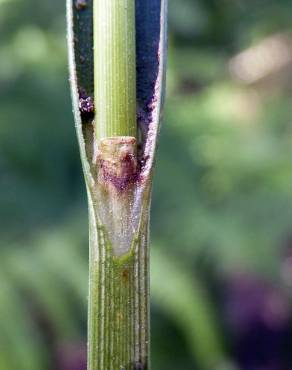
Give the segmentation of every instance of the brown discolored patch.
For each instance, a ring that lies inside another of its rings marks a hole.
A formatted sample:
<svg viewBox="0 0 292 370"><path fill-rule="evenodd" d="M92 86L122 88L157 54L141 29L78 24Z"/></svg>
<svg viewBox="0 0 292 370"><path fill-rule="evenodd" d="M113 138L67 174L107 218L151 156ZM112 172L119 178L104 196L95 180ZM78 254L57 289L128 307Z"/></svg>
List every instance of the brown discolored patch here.
<svg viewBox="0 0 292 370"><path fill-rule="evenodd" d="M124 282L128 282L129 281L129 277L130 277L129 271L128 269L124 269L122 272L122 278Z"/></svg>
<svg viewBox="0 0 292 370"><path fill-rule="evenodd" d="M100 143L97 156L99 167L99 181L106 189L109 185L113 185L115 189L122 193L130 184L136 183L138 177L137 170L136 138L132 137L114 137L103 139Z"/></svg>
<svg viewBox="0 0 292 370"><path fill-rule="evenodd" d="M76 0L75 5L78 10L82 10L86 9L88 5L87 0Z"/></svg>

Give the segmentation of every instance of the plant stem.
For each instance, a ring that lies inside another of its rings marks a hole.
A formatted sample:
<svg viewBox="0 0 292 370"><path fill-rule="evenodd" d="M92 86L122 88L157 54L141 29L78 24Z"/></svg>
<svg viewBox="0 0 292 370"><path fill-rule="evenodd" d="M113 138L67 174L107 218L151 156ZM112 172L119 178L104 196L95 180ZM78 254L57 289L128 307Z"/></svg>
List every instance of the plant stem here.
<svg viewBox="0 0 292 370"><path fill-rule="evenodd" d="M90 190L89 198L90 212L90 266L89 329L89 356L88 370L148 370L149 316L148 247L149 191L145 191L146 197L141 198L136 196L139 185L137 178L136 138L127 136L100 139L98 148L97 163L99 170L94 186ZM146 182L145 186L149 185L150 190L150 182Z"/></svg>
<svg viewBox="0 0 292 370"><path fill-rule="evenodd" d="M137 187L137 152L136 147L137 139L136 116L136 55L135 32L135 0L94 0L94 67L95 123L95 141L97 145L96 162L98 169L98 174L94 188L89 190L92 207L90 214L90 277L88 370L121 370L148 369L148 333L149 329L148 294L148 204L143 212L140 205L136 211L134 206Z"/></svg>
<svg viewBox="0 0 292 370"><path fill-rule="evenodd" d="M149 293L148 268L149 264L148 243L148 228L149 212L147 204L143 212L137 232L133 239L129 252L121 256L116 255L112 244L108 237L108 233L105 227L100 225L95 209L95 201L89 196L90 224L90 260L89 315L88 370L149 370L148 356L149 344Z"/></svg>
<svg viewBox="0 0 292 370"><path fill-rule="evenodd" d="M136 54L135 31L135 0L94 0L94 64L95 108L97 113L95 121L95 135L98 143L101 138L117 136L129 136L136 137Z"/></svg>
<svg viewBox="0 0 292 370"><path fill-rule="evenodd" d="M149 370L149 255L148 234L150 199L153 167L163 102L165 81L167 0L67 0L68 39L70 79L76 129L88 196L90 232L89 309L88 322L88 370ZM137 154L137 141L140 145L139 164ZM137 133L137 121L140 129L139 139ZM136 57L136 41L137 45L137 62Z"/></svg>

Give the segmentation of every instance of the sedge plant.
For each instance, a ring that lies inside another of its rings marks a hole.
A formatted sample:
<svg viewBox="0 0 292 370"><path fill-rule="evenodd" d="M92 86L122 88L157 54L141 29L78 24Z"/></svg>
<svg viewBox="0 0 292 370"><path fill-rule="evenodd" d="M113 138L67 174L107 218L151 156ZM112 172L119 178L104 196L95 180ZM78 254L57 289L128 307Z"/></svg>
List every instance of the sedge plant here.
<svg viewBox="0 0 292 370"><path fill-rule="evenodd" d="M150 370L149 349L150 340L149 317L149 215L154 161L164 94L166 50L166 22L167 0L67 0L68 38L71 89L75 122L88 198L90 251L89 255L88 370Z"/></svg>

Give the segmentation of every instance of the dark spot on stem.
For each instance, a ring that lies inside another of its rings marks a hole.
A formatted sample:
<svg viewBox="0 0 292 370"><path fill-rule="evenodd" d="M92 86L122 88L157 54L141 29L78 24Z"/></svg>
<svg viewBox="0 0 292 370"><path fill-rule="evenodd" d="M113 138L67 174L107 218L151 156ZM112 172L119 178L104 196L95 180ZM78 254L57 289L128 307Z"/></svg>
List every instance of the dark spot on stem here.
<svg viewBox="0 0 292 370"><path fill-rule="evenodd" d="M95 110L94 106L94 102L93 97L87 95L84 90L81 89L79 93L79 109L82 116L82 119L87 120L89 120L93 118Z"/></svg>
<svg viewBox="0 0 292 370"><path fill-rule="evenodd" d="M93 99L92 97L88 97L86 98L80 98L79 103L79 107L81 112L84 113L93 113L94 111L94 106Z"/></svg>
<svg viewBox="0 0 292 370"><path fill-rule="evenodd" d="M128 282L129 280L129 273L128 269L124 269L122 272L122 278L124 282Z"/></svg>
<svg viewBox="0 0 292 370"><path fill-rule="evenodd" d="M75 5L78 10L83 10L87 7L88 3L87 5L87 0L76 0Z"/></svg>

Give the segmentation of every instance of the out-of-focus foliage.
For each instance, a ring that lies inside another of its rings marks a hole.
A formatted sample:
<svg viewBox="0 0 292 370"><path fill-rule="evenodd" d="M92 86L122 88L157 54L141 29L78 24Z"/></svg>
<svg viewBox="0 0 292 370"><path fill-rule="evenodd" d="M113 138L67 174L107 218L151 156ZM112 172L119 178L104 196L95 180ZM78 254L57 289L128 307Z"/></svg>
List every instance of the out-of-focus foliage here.
<svg viewBox="0 0 292 370"><path fill-rule="evenodd" d="M230 73L230 62L235 55L273 35L291 31L292 0L259 0L180 0L170 2L170 40L167 102L154 184L152 228L152 346L153 368L161 370L291 370L291 313L292 245L292 127L291 74L287 66L251 85L237 79ZM55 0L0 0L0 300L0 370L83 370L85 366L87 271L87 227L86 200L73 124L67 77L64 2ZM266 65L271 51L257 57ZM288 61L291 50L283 48L282 54ZM251 68L260 61L251 59Z"/></svg>

